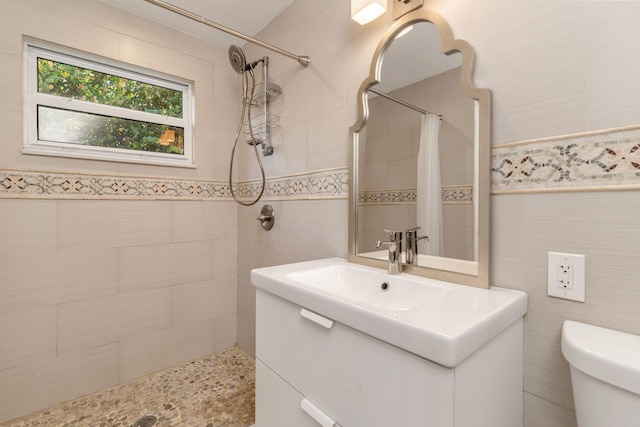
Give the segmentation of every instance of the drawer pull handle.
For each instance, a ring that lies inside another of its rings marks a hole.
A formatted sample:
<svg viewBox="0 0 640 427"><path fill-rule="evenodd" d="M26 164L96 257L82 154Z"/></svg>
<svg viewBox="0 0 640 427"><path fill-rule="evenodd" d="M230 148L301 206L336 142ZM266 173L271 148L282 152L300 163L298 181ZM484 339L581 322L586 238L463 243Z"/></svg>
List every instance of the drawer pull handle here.
<svg viewBox="0 0 640 427"><path fill-rule="evenodd" d="M301 408L317 422L323 427L334 427L336 423L328 416L315 405L305 398L301 403Z"/></svg>
<svg viewBox="0 0 640 427"><path fill-rule="evenodd" d="M330 329L333 325L333 321L303 308L300 313L302 317L306 318L328 329Z"/></svg>

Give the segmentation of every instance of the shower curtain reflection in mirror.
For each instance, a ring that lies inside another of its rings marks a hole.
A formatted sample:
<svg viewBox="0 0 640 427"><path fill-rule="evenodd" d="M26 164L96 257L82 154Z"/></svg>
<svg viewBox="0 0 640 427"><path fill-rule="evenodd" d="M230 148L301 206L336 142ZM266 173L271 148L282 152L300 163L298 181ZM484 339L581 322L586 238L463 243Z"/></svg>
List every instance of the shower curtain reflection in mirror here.
<svg viewBox="0 0 640 427"><path fill-rule="evenodd" d="M424 239L418 242L418 253L436 256L444 256L444 245L442 217L441 177L440 173L439 136L441 118L434 114L428 113L421 118L420 142L417 163L417 224L421 229L420 234L429 236L429 240Z"/></svg>

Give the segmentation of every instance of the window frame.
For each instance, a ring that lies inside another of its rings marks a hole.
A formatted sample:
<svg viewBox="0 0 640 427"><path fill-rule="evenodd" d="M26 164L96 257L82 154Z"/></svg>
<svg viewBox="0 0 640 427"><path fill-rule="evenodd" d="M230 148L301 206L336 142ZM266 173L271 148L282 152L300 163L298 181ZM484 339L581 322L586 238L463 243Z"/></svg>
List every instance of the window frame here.
<svg viewBox="0 0 640 427"><path fill-rule="evenodd" d="M185 79L74 49L31 38L25 38L23 43L24 73L23 95L24 111L24 140L22 152L28 154L145 164L179 167L195 168L194 155L194 133L193 82ZM38 92L38 57L46 59L171 89L182 92L182 118L173 117L125 108ZM184 128L184 141L183 154L154 152L130 149L84 145L42 140L38 139L38 106L48 107L79 112Z"/></svg>

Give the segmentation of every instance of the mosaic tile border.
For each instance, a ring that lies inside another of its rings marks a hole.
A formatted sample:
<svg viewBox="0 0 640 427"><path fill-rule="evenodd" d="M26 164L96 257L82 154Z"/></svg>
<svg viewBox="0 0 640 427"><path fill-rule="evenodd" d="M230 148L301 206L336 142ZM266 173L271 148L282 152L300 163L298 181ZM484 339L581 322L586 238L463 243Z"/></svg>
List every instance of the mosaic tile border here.
<svg viewBox="0 0 640 427"><path fill-rule="evenodd" d="M417 199L416 189L400 189L396 190L385 190L363 191L359 192L358 197L358 203L364 205L375 205L398 204L415 204Z"/></svg>
<svg viewBox="0 0 640 427"><path fill-rule="evenodd" d="M70 199L147 200L232 200L228 183L219 181L187 180L165 178L95 175L72 173L10 170L0 170L0 198ZM342 168L267 179L263 200L289 200L335 198L348 198L348 169ZM254 198L260 190L261 182L256 180L237 183L235 190L240 199Z"/></svg>
<svg viewBox="0 0 640 427"><path fill-rule="evenodd" d="M492 148L492 190L493 194L524 192L593 190L624 188L640 188L640 125L621 128L603 130L521 142Z"/></svg>
<svg viewBox="0 0 640 427"><path fill-rule="evenodd" d="M349 171L345 168L340 168L286 176L267 179L265 191L261 200L297 200L320 199L342 199L348 197L348 181ZM255 199L259 193L261 186L261 180L253 180L239 183L236 195L241 199Z"/></svg>
<svg viewBox="0 0 640 427"><path fill-rule="evenodd" d="M442 204L473 204L473 186L451 186L449 187L443 187L441 191L442 191Z"/></svg>
<svg viewBox="0 0 640 427"><path fill-rule="evenodd" d="M395 190L361 191L358 196L360 205L377 205L400 204L415 204L417 199L417 189L398 189ZM451 186L449 187L443 187L441 191L442 204L473 204L473 186Z"/></svg>

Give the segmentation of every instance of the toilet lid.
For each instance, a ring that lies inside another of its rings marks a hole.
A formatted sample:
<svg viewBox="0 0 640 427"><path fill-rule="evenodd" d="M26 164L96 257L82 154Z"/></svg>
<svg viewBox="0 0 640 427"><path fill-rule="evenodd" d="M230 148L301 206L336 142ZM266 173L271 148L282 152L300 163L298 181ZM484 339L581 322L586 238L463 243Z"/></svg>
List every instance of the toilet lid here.
<svg viewBox="0 0 640 427"><path fill-rule="evenodd" d="M636 394L640 394L640 336L630 334L572 321L565 321L562 330L562 352L567 361L574 367L585 373L603 381Z"/></svg>

